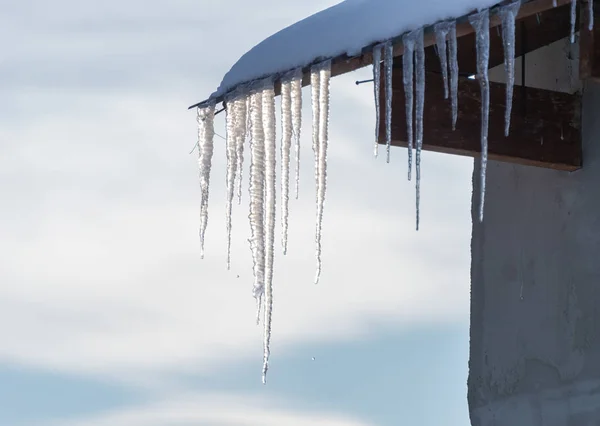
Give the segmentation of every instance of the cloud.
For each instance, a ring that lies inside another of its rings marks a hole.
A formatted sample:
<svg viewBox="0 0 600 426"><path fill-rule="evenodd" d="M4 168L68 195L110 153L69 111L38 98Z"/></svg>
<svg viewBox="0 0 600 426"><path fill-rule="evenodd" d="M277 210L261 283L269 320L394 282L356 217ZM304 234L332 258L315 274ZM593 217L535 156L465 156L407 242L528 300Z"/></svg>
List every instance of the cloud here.
<svg viewBox="0 0 600 426"><path fill-rule="evenodd" d="M318 426L365 426L369 424L337 413L330 413L298 411L286 407L287 404L272 398L264 398L239 395L210 393L206 394L179 395L165 401L120 411L94 418L89 418L73 421L58 422L52 426L161 426L166 424L181 426L203 425L218 426L303 426L308 424Z"/></svg>
<svg viewBox="0 0 600 426"><path fill-rule="evenodd" d="M24 20L31 18L25 29L35 27L37 32L14 42L23 48L11 49L0 83L0 92L7 99L0 108L0 196L9 208L0 210L2 229L0 277L0 310L8 320L0 322L0 361L129 380L148 380L164 371L195 369L205 371L224 363L261 354L262 331L253 325L254 307L246 205L235 209L232 272L225 271L224 146L217 141L213 174L206 259L200 262L198 238L198 192L196 159L188 153L195 141L195 116L184 108L214 90L225 70L252 42L239 37L241 33L256 41L280 28L282 17L291 21L319 8L322 1L276 8L267 0L260 4L260 19L246 19L255 11L245 1L233 8L221 2L105 2L97 14L80 3L63 0L59 3L32 1L12 5L3 31L16 30ZM368 331L368 321L384 321L404 327L423 322L466 321L468 310L471 162L435 155L424 155L422 215L422 231L414 232L414 183L406 183L406 151L394 148L392 165L372 158L373 122L371 91L353 84L353 75L334 80L332 94L330 169L324 229L324 269L321 284L314 287L314 178L312 169L309 102L305 101L301 201L291 200L290 254L283 258L277 245L275 303L275 344L284 349L301 342L360 338ZM218 131L223 133L221 114Z"/></svg>

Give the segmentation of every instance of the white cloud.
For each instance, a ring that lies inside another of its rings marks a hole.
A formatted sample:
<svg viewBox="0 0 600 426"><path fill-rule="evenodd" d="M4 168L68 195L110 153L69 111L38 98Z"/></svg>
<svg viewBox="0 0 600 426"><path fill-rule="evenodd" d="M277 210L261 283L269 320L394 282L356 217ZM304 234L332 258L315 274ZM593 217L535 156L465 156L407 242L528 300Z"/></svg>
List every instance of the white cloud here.
<svg viewBox="0 0 600 426"><path fill-rule="evenodd" d="M235 60L234 52L222 53L220 35L243 51L245 43L224 30L209 41L199 42L192 24L185 34L194 50L173 53L180 60L148 71L163 79L156 87L147 81L121 90L119 73L99 86L92 85L93 75L59 89L32 73L32 87L20 79L17 93L4 81L11 108L0 120L0 195L8 209L1 210L2 238L0 245L0 311L5 319L0 322L0 361L125 378L181 369L207 370L224 361L249 356L260 357L261 331L255 327L246 206L236 209L234 223L233 271L225 272L224 180L223 145L216 147L206 259L200 262L198 246L198 192L195 159L186 154L195 141L194 114L184 108L212 90L221 78L213 71L202 74L201 63L209 58ZM370 158L373 136L371 91L354 87L352 75L333 82L329 184L324 227L324 271L321 284L314 287L314 187L310 146L309 113L305 115L301 201L292 200L290 252L285 258L277 252L274 327L274 356L305 341L354 338L367 332L372 322L389 322L405 326L418 322L465 321L468 311L470 163L431 155L424 158L422 231L414 233L414 185L406 182L405 151L395 149L391 166ZM203 20L225 19L223 3L183 1L157 9L143 7L138 23L163 17L162 13L174 11L162 29L183 39L178 24L185 16L203 14ZM280 19L302 18L314 4L280 8L265 0L261 5L269 10L260 32L281 26ZM106 37L106 49L117 53L131 42L142 59L152 60L154 46L163 53L169 48L142 38ZM91 49L67 31L83 10L69 8L59 34L74 40L58 53L77 63L77 51L93 57ZM117 55L111 63L142 79L146 70ZM106 8L107 21L116 14L133 21L139 9ZM194 53L202 58L182 76L170 73ZM21 52L24 63L46 57L39 45ZM230 18L233 25L251 15L242 1ZM106 58L93 58L104 65Z"/></svg>
<svg viewBox="0 0 600 426"><path fill-rule="evenodd" d="M165 401L143 406L134 407L93 418L85 418L80 420L56 422L53 426L162 426L166 425L179 426L278 426L282 425L291 426L303 426L307 425L324 426L367 426L369 424L338 413L302 412L283 407L290 404L285 404L272 398L250 397L244 396L209 394L196 394L194 395L177 396Z"/></svg>

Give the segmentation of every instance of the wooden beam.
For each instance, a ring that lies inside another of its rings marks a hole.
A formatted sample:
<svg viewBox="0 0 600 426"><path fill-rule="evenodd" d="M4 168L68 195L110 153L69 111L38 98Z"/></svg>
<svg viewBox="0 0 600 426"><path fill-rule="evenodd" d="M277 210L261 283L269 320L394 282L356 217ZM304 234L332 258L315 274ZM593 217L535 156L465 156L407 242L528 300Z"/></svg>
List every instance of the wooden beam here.
<svg viewBox="0 0 600 426"><path fill-rule="evenodd" d="M600 11L597 10L600 6L600 2L596 1L594 5L594 18L595 26L590 32L589 27L589 17L586 3L580 9L579 18L582 23L581 27L579 43L580 51L580 80L593 79L600 80L600 30L598 24L600 17Z"/></svg>
<svg viewBox="0 0 600 426"><path fill-rule="evenodd" d="M581 100L578 94L568 94L531 88L527 89L524 100L521 90L514 90L514 104L510 135L504 138L505 85L497 83L490 83L490 115L488 145L489 159L501 161L567 171L574 171L582 167L582 157L580 119ZM451 107L449 101L443 99L443 84L439 75L427 72L426 87L423 148L430 151L475 157L480 156L481 149L480 142L481 117L480 90L478 81L461 78L459 84L459 114L456 131L451 130ZM393 80L393 96L392 145L406 147L405 97L402 87L402 72L395 72ZM383 119L378 133L380 143L385 143L385 125ZM523 117L516 106L526 101L527 116ZM382 102L381 110L383 117L384 106Z"/></svg>
<svg viewBox="0 0 600 426"><path fill-rule="evenodd" d="M345 54L332 58L332 77L348 73L373 64L372 52L373 48L377 43L372 44L364 47L358 56L349 57ZM530 0L523 3L517 17L518 20L530 17L553 8L553 0ZM474 33L472 26L468 23L467 16L464 16L457 20L457 37L462 37ZM403 55L402 33L392 39L394 47L394 56L399 56ZM435 44L435 37L433 30L433 24L425 28L425 46L428 47ZM501 20L498 14L499 7L491 8L490 25L491 29L501 25ZM303 68L303 78L302 83L304 87L310 85L310 69L313 63ZM280 92L281 83L280 77L288 72L293 70L288 70L276 76L275 89L277 96ZM555 0L559 6L570 3L571 0ZM206 104L207 100L205 100L189 107L189 109ZM218 103L224 101L224 95L214 98L215 102ZM499 1L499 4L507 2ZM245 82L239 85L250 83Z"/></svg>
<svg viewBox="0 0 600 426"><path fill-rule="evenodd" d="M545 11L542 13L521 17L516 27L515 42L515 58L528 53L569 36L570 32L570 5L566 4ZM472 32L458 39L458 60L461 74L470 75L476 74L476 57L474 48L475 44L475 37ZM490 32L490 48L489 69L504 63L504 52L501 31L501 27L497 27ZM426 49L426 62L428 71L441 72L440 66L435 47L431 46ZM527 40L524 46L523 39L524 32ZM401 68L401 63L397 61L396 66Z"/></svg>

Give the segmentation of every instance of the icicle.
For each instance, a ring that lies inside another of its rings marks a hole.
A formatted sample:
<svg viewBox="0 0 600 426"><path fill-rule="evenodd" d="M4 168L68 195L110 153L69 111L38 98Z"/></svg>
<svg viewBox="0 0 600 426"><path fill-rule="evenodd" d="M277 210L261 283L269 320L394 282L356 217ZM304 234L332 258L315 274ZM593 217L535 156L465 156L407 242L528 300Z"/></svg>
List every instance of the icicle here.
<svg viewBox="0 0 600 426"><path fill-rule="evenodd" d="M272 80L263 92L263 123L265 147L265 260L264 315L264 353L262 378L264 384L266 382L270 353L271 327L273 298L273 271L275 228L276 202L276 136L275 107L275 94Z"/></svg>
<svg viewBox="0 0 600 426"><path fill-rule="evenodd" d="M230 97L226 102L226 159L227 163L226 182L227 197L226 208L227 251L227 269L230 270L231 260L231 241L232 219L232 207L235 189L235 184L237 161L237 144L238 138L236 133L238 130L238 123L239 117L236 111L238 100Z"/></svg>
<svg viewBox="0 0 600 426"><path fill-rule="evenodd" d="M412 176L412 163L413 141L413 120L414 90L414 85L413 81L414 77L414 57L415 33L411 32L402 37L404 49L403 60L403 82L405 98L406 119L407 133L408 161L408 180L411 180Z"/></svg>
<svg viewBox="0 0 600 426"><path fill-rule="evenodd" d="M393 61L393 44L389 41L384 44L384 60L385 76L386 112L386 139L387 159L387 163L390 163L391 141L391 131L392 109L392 98L393 94L392 85Z"/></svg>
<svg viewBox="0 0 600 426"><path fill-rule="evenodd" d="M257 303L257 322L259 317L262 304L262 299L264 291L265 251L264 222L264 189L265 167L265 141L263 128L262 91L254 91L250 97L250 125L251 137L250 150L251 160L249 181L250 210L249 217L251 233L250 246L252 251L254 280L253 293Z"/></svg>
<svg viewBox="0 0 600 426"><path fill-rule="evenodd" d="M420 214L420 184L421 180L420 171L420 164L423 141L423 123L424 111L425 89L425 58L423 34L423 29L416 30L415 56L416 82L416 172L416 229L419 230Z"/></svg>
<svg viewBox="0 0 600 426"><path fill-rule="evenodd" d="M375 131L374 156L378 157L379 142L380 112L380 98L381 76L381 59L382 45L378 45L373 48L373 69L374 91L374 96L376 116Z"/></svg>
<svg viewBox="0 0 600 426"><path fill-rule="evenodd" d="M321 244L321 240L323 213L326 190L327 164L328 134L330 84L331 70L331 61L329 60L319 64L319 81L320 85L319 94L319 105L318 152L317 185L317 220L316 241L317 249L316 253L317 263L317 268L315 280L315 284L318 284L322 268L321 252L322 248Z"/></svg>
<svg viewBox="0 0 600 426"><path fill-rule="evenodd" d="M557 7L557 0L553 0L553 7Z"/></svg>
<svg viewBox="0 0 600 426"><path fill-rule="evenodd" d="M588 31L592 31L594 27L594 0L588 0L587 7L588 5Z"/></svg>
<svg viewBox="0 0 600 426"><path fill-rule="evenodd" d="M300 174L300 142L302 118L302 83L303 73L301 67L294 72L291 83L291 93L292 115L292 128L295 145L296 166L295 175L295 193L296 199L298 199Z"/></svg>
<svg viewBox="0 0 600 426"><path fill-rule="evenodd" d="M575 38L576 16L576 12L577 0L571 0L570 19L571 28L570 35L570 42L574 44Z"/></svg>
<svg viewBox="0 0 600 426"><path fill-rule="evenodd" d="M505 136L509 135L511 116L514 83L515 77L515 73L514 69L515 65L515 22L521 3L519 0L500 9L500 16L502 20L502 34L504 50L504 62L506 77L506 98L505 121Z"/></svg>
<svg viewBox="0 0 600 426"><path fill-rule="evenodd" d="M481 93L481 160L481 183L479 221L483 221L486 181L487 156L488 142L489 108L489 84L488 77L489 55L490 42L489 29L489 10L486 10L469 16L469 21L475 30L476 40L477 72L477 77L480 83Z"/></svg>
<svg viewBox="0 0 600 426"><path fill-rule="evenodd" d="M455 130L458 116L458 79L459 73L458 60L457 47L456 22L451 22L449 27L448 42L449 65L450 73L450 91L452 114L452 129Z"/></svg>
<svg viewBox="0 0 600 426"><path fill-rule="evenodd" d="M200 170L201 202L200 225L201 258L204 258L204 242L208 219L208 205L209 191L210 175L213 152L215 103L213 101L205 107L197 109L197 119L199 128L198 133L199 164Z"/></svg>
<svg viewBox="0 0 600 426"><path fill-rule="evenodd" d="M312 147L314 155L315 169L315 181L318 185L317 176L319 157L318 147L319 137L319 133L320 105L319 101L320 97L320 69L318 65L316 65L311 68L311 86L312 120Z"/></svg>
<svg viewBox="0 0 600 426"><path fill-rule="evenodd" d="M448 99L449 94L448 85L448 71L447 48L447 38L450 27L450 22L440 22L434 26L434 31L436 40L437 52L440 62L441 69L444 86L444 98Z"/></svg>
<svg viewBox="0 0 600 426"><path fill-rule="evenodd" d="M246 139L248 129L250 96L244 94L237 102L237 113L238 117L237 122L238 129L237 133L236 150L236 158L237 164L236 168L237 176L237 192L238 204L241 204L242 194L242 178L244 154L244 146Z"/></svg>
<svg viewBox="0 0 600 426"><path fill-rule="evenodd" d="M281 84L281 114L282 132L281 155L281 189L282 211L282 244L284 256L287 253L288 229L289 203L289 189L290 155L291 145L293 133L292 124L291 87L292 83L290 77L285 77Z"/></svg>

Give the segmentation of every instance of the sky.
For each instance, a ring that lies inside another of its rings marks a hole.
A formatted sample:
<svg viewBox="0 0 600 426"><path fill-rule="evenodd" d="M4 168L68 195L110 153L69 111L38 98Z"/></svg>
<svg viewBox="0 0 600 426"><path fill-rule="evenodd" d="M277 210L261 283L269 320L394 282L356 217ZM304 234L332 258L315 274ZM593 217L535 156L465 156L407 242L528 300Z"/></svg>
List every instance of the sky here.
<svg viewBox="0 0 600 426"><path fill-rule="evenodd" d="M100 2L65 0L0 0L0 199L0 401L0 426L260 426L264 425L381 426L404 424L463 426L469 424L466 397L468 351L472 159L425 153L422 162L421 230L416 233L414 182L407 182L406 150L393 147L391 164L372 156L375 117L371 84L355 85L355 81L370 78L369 68L332 80L328 182L323 235L323 271L319 285L314 285L315 190L308 100L304 104L300 200L290 200L289 253L283 257L278 232L275 262L272 355L267 386L261 384L262 328L255 325L246 184L242 206L234 206L231 271L226 270L224 141L217 137L213 165L205 259L199 259L199 193L197 153L190 154L197 137L195 114L186 107L212 94L233 63L251 47L280 29L336 2L321 0L290 2L271 0L107 0ZM224 135L224 114L217 116L217 134Z"/></svg>

